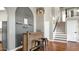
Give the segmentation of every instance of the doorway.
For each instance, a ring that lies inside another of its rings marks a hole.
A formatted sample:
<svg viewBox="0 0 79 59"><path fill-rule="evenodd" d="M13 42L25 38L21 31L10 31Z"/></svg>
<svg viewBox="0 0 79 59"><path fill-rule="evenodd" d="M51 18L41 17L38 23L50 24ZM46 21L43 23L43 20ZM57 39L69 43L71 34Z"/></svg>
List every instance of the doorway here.
<svg viewBox="0 0 79 59"><path fill-rule="evenodd" d="M78 41L78 20L74 19L76 20L73 19L71 19L67 21L67 41Z"/></svg>

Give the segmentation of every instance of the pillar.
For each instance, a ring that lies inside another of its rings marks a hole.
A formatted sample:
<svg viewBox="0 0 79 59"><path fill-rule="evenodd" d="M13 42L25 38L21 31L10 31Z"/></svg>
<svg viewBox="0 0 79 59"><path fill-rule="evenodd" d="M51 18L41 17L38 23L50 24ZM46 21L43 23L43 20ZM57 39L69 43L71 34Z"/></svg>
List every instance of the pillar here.
<svg viewBox="0 0 79 59"><path fill-rule="evenodd" d="M16 8L14 7L6 7L6 8L8 15L7 28L7 43L8 47L7 45L8 49L6 50L10 50L15 48L15 12Z"/></svg>

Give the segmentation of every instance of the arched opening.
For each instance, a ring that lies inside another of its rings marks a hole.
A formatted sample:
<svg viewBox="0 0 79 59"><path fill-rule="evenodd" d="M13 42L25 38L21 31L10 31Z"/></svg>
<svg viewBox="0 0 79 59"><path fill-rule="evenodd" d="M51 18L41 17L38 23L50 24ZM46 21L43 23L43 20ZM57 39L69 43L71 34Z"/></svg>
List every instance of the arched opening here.
<svg viewBox="0 0 79 59"><path fill-rule="evenodd" d="M21 42L23 38L23 35L22 34L28 31L29 32L33 32L34 30L34 20L32 10L31 12L30 8L26 7L19 7L16 9L15 16L16 22L15 20L16 24L16 47L21 46Z"/></svg>

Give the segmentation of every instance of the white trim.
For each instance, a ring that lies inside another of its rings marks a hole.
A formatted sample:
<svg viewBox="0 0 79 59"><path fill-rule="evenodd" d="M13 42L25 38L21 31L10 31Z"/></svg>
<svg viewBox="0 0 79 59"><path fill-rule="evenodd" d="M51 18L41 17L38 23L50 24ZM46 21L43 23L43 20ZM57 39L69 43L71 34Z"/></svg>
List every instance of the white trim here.
<svg viewBox="0 0 79 59"><path fill-rule="evenodd" d="M57 42L67 43L69 41L57 40L53 40L55 39L51 40L48 41L52 41Z"/></svg>
<svg viewBox="0 0 79 59"><path fill-rule="evenodd" d="M62 40L57 40L51 39L53 40L47 40L49 41L60 42L64 43L73 42L79 43L79 41L70 41L64 40L66 41Z"/></svg>

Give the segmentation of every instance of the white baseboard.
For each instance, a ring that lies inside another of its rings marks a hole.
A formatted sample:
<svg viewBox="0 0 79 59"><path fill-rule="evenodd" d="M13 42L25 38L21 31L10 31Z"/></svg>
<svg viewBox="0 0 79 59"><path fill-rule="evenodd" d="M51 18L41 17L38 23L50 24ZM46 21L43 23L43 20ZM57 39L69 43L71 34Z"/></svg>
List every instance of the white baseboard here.
<svg viewBox="0 0 79 59"><path fill-rule="evenodd" d="M61 42L66 43L71 42L75 42L79 43L79 41L73 41L61 40L55 40L54 41L53 39L48 41L52 41Z"/></svg>
<svg viewBox="0 0 79 59"><path fill-rule="evenodd" d="M69 41L63 40L48 40L51 41L58 42L67 43Z"/></svg>

